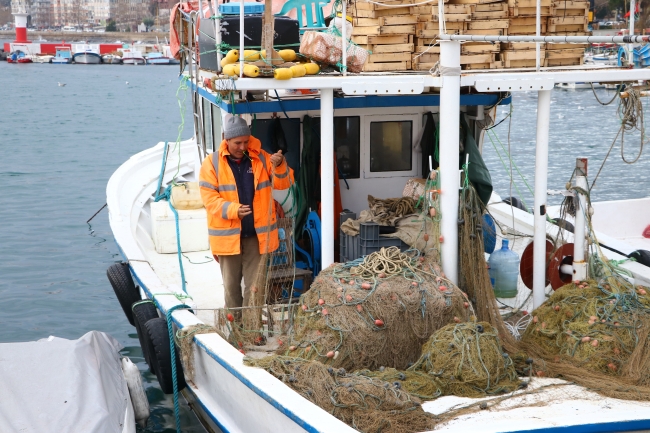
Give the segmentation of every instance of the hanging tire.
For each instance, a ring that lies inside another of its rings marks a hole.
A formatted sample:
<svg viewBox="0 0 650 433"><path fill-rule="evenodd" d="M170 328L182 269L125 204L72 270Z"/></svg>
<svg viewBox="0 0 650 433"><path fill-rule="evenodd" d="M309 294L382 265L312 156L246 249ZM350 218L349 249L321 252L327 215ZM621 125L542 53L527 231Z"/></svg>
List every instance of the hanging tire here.
<svg viewBox="0 0 650 433"><path fill-rule="evenodd" d="M166 394L173 394L173 383L170 344L167 323L164 318L154 318L145 323L145 328L154 350L152 361L155 366L156 375L162 391ZM179 354L179 349L175 347L175 360L178 390L183 390L186 386Z"/></svg>
<svg viewBox="0 0 650 433"><path fill-rule="evenodd" d="M130 324L135 326L133 315L131 308L133 304L141 299L139 291L136 287L128 267L128 263L116 263L107 268L107 276L112 286L118 300Z"/></svg>
<svg viewBox="0 0 650 433"><path fill-rule="evenodd" d="M575 228L573 224L566 220L561 218L555 218L554 220L554 224L563 229L570 232L570 233L574 233Z"/></svg>
<svg viewBox="0 0 650 433"><path fill-rule="evenodd" d="M145 326L148 321L159 317L157 309L152 302L144 302L132 307L135 325L143 355L151 373L156 374L154 360L155 354L152 342L149 338Z"/></svg>
<svg viewBox="0 0 650 433"><path fill-rule="evenodd" d="M504 199L503 198L503 202L526 212L530 212L529 211L521 200L514 196L510 197L508 197Z"/></svg>
<svg viewBox="0 0 650 433"><path fill-rule="evenodd" d="M646 250L637 250L628 255L628 258L632 258L634 259L639 263L646 266L650 267L650 251Z"/></svg>

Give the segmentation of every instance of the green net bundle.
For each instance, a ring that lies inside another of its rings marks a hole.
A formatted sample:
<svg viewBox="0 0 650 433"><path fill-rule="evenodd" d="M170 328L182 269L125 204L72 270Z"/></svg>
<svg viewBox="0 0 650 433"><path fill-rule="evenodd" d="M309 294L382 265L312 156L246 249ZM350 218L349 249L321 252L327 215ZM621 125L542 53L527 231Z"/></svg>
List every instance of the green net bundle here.
<svg viewBox="0 0 650 433"><path fill-rule="evenodd" d="M466 321L469 315L469 306L463 293L455 286L438 274L433 266L416 252L402 253L394 246L369 255L362 261L333 265L321 272L312 285L310 290L302 296L294 317L294 328L289 342L279 354L318 360L334 367L343 367L349 370L366 369L377 369L382 366L404 369L420 357L422 344L439 328L455 321Z"/></svg>
<svg viewBox="0 0 650 433"><path fill-rule="evenodd" d="M244 362L248 365L263 368L307 399L359 431L370 433L406 433L428 431L434 427L434 418L422 409L419 399L402 389L400 381L390 382L361 375L348 373L345 369L328 366L314 360L310 361L299 358L280 356L275 355L261 359L246 358Z"/></svg>

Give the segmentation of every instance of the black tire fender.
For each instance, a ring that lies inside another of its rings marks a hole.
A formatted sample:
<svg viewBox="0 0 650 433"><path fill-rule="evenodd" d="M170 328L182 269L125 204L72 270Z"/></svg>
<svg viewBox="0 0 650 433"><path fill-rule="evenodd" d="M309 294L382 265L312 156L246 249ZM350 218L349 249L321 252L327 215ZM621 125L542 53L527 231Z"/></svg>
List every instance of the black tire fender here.
<svg viewBox="0 0 650 433"><path fill-rule="evenodd" d="M560 218L555 218L554 220L554 224L563 229L571 233L574 233L575 229L573 224L570 222L564 219Z"/></svg>
<svg viewBox="0 0 650 433"><path fill-rule="evenodd" d="M511 196L513 197L508 197L502 200L503 202L526 212L530 212L529 211L520 199L515 196Z"/></svg>
<svg viewBox="0 0 650 433"><path fill-rule="evenodd" d="M135 303L132 309L138 337L143 354L143 355L151 373L156 374L154 361L155 355L153 345L146 331L145 325L150 319L159 318L157 309L153 303L145 301L143 302L140 301Z"/></svg>
<svg viewBox="0 0 650 433"><path fill-rule="evenodd" d="M116 263L107 268L107 276L111 285L120 304L130 324L135 326L133 315L131 308L133 304L141 299L141 298L138 288L136 288L127 263Z"/></svg>
<svg viewBox="0 0 650 433"><path fill-rule="evenodd" d="M167 322L164 318L154 318L145 323L146 331L154 349L152 362L155 366L156 376L162 390L165 394L173 394L173 383L170 344ZM177 385L179 391L186 387L184 376L179 354L179 349L175 347L175 359L177 379Z"/></svg>

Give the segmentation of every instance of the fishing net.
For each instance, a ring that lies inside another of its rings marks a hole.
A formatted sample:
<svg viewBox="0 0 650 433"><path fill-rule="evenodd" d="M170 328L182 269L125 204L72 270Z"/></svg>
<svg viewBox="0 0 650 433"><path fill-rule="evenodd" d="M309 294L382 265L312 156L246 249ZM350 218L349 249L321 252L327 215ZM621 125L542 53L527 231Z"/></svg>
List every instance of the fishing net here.
<svg viewBox="0 0 650 433"><path fill-rule="evenodd" d="M294 317L294 328L290 338L290 346L279 353L307 359L317 359L337 368L342 367L350 370L361 369L376 369L382 366L404 369L419 358L422 345L434 331L453 321L467 320L469 305L463 293L449 281L441 277L438 265L430 261L429 255L423 258L415 249L402 254L397 247L384 248L361 259L343 264L335 264L321 272L312 285L310 291L302 296Z"/></svg>
<svg viewBox="0 0 650 433"><path fill-rule="evenodd" d="M400 381L390 382L366 376L347 372L344 368L335 368L314 360L275 355L261 359L246 358L245 363L250 366L263 368L297 392L305 398L354 428L362 432L404 433L428 431L434 427L434 417L423 410L419 399L403 389Z"/></svg>

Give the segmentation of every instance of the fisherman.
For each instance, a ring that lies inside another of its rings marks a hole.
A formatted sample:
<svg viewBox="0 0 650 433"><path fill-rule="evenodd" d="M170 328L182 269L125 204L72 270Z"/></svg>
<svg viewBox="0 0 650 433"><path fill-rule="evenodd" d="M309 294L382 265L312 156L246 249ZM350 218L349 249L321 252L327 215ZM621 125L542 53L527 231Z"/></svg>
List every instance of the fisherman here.
<svg viewBox="0 0 650 433"><path fill-rule="evenodd" d="M260 140L252 136L245 119L234 115L225 122L224 138L218 150L204 160L200 173L200 188L202 199L207 211L210 245L215 259L220 265L224 289L226 308L238 308L249 305L251 291L262 255L277 250L279 243L275 207L271 186L279 190L288 189L293 181L293 171L289 167L281 150L274 154L262 150ZM245 284L243 297L241 287L242 276ZM238 310L236 316L241 317Z"/></svg>

